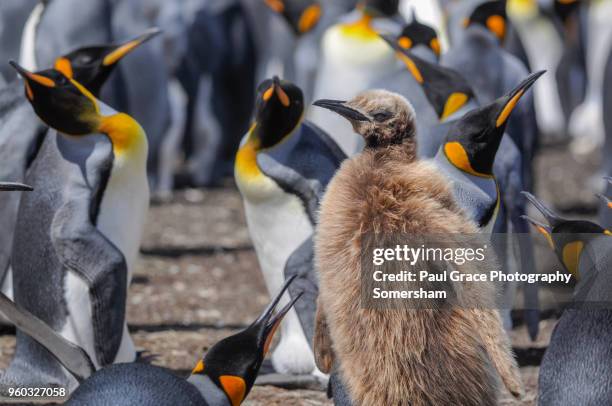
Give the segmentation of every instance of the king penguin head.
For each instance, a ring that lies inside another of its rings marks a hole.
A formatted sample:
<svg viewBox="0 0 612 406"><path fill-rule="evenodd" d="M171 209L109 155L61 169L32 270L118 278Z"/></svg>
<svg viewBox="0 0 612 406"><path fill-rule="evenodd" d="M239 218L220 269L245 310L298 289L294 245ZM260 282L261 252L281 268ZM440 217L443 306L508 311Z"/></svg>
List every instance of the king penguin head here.
<svg viewBox="0 0 612 406"><path fill-rule="evenodd" d="M486 177L493 177L493 164L510 115L520 99L526 92L545 71L541 71L531 75L506 95L485 106L472 110L459 119L450 129L443 144L444 152L449 162L458 169L475 176Z"/></svg>
<svg viewBox="0 0 612 406"><path fill-rule="evenodd" d="M265 4L276 13L282 16L292 29L296 35L303 35L315 28L321 17L323 12L321 4L315 0L265 0Z"/></svg>
<svg viewBox="0 0 612 406"><path fill-rule="evenodd" d="M415 49L421 46L423 46L429 49L435 54L436 58L440 58L441 50L439 39L435 30L431 27L419 21L413 8L411 22L404 27L399 35L394 42L401 49L406 50Z"/></svg>
<svg viewBox="0 0 612 406"><path fill-rule="evenodd" d="M314 105L330 110L346 118L352 125L355 131L364 138L367 147L375 148L401 144L408 140L415 142L416 122L414 109L406 99L401 95L384 90L368 90L358 94L355 98L349 101L330 100L326 99L316 101Z"/></svg>
<svg viewBox="0 0 612 406"><path fill-rule="evenodd" d="M271 79L266 80L260 84L257 91L255 124L253 128L254 133L259 143L258 148L261 149L273 147L279 143L295 130L300 123L304 111L303 96L301 89L292 83L275 77Z"/></svg>
<svg viewBox="0 0 612 406"><path fill-rule="evenodd" d="M446 120L463 107L468 105L470 101L475 101L475 96L468 82L457 71L431 63L419 57L408 50L403 48L399 43L386 35L382 35L382 38L393 47L399 60L404 63L407 69L416 81L421 85L428 100L436 112L441 122Z"/></svg>
<svg viewBox="0 0 612 406"><path fill-rule="evenodd" d="M503 41L506 35L508 21L506 11L506 0L491 0L477 6L469 17L464 21L464 26L477 25L483 26L496 36L501 41Z"/></svg>
<svg viewBox="0 0 612 406"><path fill-rule="evenodd" d="M241 332L217 342L198 363L192 372L192 375L206 375L225 393L233 406L239 406L251 390L263 361L270 348L274 335L284 317L301 295L297 296L273 316L273 313L281 298L295 277L295 276L286 281L285 285L264 311L251 325Z"/></svg>
<svg viewBox="0 0 612 406"><path fill-rule="evenodd" d="M581 256L586 245L593 239L603 235L612 236L612 232L592 222L584 220L570 220L560 217L542 202L528 192L521 192L545 218L546 223L540 222L527 216L522 217L530 222L540 233L544 235L565 269L575 277L579 278L579 267Z"/></svg>
<svg viewBox="0 0 612 406"><path fill-rule="evenodd" d="M56 59L53 67L64 74L67 78L74 79L80 83L94 95L99 97L100 89L121 59L146 42L161 32L159 29L154 28L147 31L138 37L120 44L105 45L82 47Z"/></svg>
<svg viewBox="0 0 612 406"><path fill-rule="evenodd" d="M100 124L100 112L97 100L92 94L79 83L67 77L60 71L53 69L41 71L34 73L28 71L12 61L10 63L24 79L26 97L41 120L58 131L70 135L85 135L96 131Z"/></svg>

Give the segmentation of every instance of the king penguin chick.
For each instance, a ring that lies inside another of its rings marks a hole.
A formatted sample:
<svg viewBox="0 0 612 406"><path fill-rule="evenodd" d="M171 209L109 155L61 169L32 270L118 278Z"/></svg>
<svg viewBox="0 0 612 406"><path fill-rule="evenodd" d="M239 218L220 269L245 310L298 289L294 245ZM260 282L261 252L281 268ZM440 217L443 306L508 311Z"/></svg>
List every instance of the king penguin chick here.
<svg viewBox="0 0 612 406"><path fill-rule="evenodd" d="M15 80L0 91L0 160L4 163L0 168L0 178L20 181L24 179L26 171L36 155L48 128L41 121L37 119L28 102L23 96L23 85L21 81ZM137 38L117 44L97 45L82 47L56 59L54 63L55 68L80 83L96 97L99 97L100 90L121 59L160 32L153 28ZM4 293L12 298L12 275L9 267L13 241L13 235L20 198L20 194L0 194L0 228L5 231L0 235L0 284ZM15 136L16 131L19 135Z"/></svg>
<svg viewBox="0 0 612 406"><path fill-rule="evenodd" d="M361 91L367 89L367 85L393 71L395 67L392 52L380 38L377 31L388 35L398 35L401 29L401 21L398 15L398 0L368 0L359 3L358 7L339 22L326 30L321 41L321 53L320 66L314 90L314 99L331 96L335 98L350 99ZM351 156L363 147L362 139L342 120L334 115L318 109L311 109L308 116L313 122L330 134L347 155Z"/></svg>
<svg viewBox="0 0 612 406"><path fill-rule="evenodd" d="M12 260L15 302L41 319L61 335L85 350L97 368L115 362L131 362L137 356L125 322L126 294L136 260L149 201L149 192L146 174L147 144L146 134L139 124L126 114L117 112L99 101L79 83L54 69L32 73L12 63L24 79L26 97L41 120L57 131L47 134L26 176L26 182L35 187L35 192L22 196L15 230ZM29 385L54 384L73 389L75 383L56 360L28 336L18 333L15 356L1 381L5 385Z"/></svg>
<svg viewBox="0 0 612 406"><path fill-rule="evenodd" d="M138 404L160 406L186 405L217 406L238 406L244 401L251 389L277 329L285 315L299 298L298 296L274 315L274 311L282 295L294 279L287 280L282 289L256 320L242 332L228 337L213 345L195 367L188 379L182 379L160 367L143 363L121 363L106 367L96 372L92 361L83 349L62 337L41 320L0 293L0 314L11 320L22 333L32 337L60 362L81 384L72 394L66 405L119 406L130 406Z"/></svg>
<svg viewBox="0 0 612 406"><path fill-rule="evenodd" d="M610 404L612 400L612 307L612 276L609 271L612 266L612 233L599 225L585 220L569 220L561 218L531 194L526 193L527 197L546 219L546 224L529 218L530 222L543 234L565 269L579 279L574 290L573 302L564 311L557 323L551 337L550 343L541 364L538 382L538 404L543 406L598 405Z"/></svg>
<svg viewBox="0 0 612 406"><path fill-rule="evenodd" d="M396 246L398 235L438 235L477 234L477 228L456 204L448 181L431 162L416 160L414 110L402 96L382 90L372 90L361 93L349 102L321 100L314 104L332 110L348 119L365 141L364 151L344 163L332 180L323 199L315 241L316 266L320 277L320 294L318 303L314 346L317 364L325 373L335 365L355 405L418 405L439 404L488 405L496 403L498 384L496 370L509 390L517 397L522 393L521 380L498 314L494 309L494 287L490 284L457 286L460 309L427 303L420 309L410 300L395 308L374 308L363 303L361 280L372 277L375 270L363 256L367 240L373 239L378 247ZM490 271L493 262L477 265L473 263L458 267L460 272L477 273ZM407 264L395 262L397 269L389 269L390 273L406 269Z"/></svg>
<svg viewBox="0 0 612 406"><path fill-rule="evenodd" d="M285 279L293 275L300 275L288 294L294 298L297 289L305 293L295 310L290 311L282 328L280 341L272 356L273 365L278 372L293 374L311 373L316 370L311 349L318 284L312 263L313 255L312 233L317 217L319 201L329 181L346 156L327 134L309 122L302 120L304 108L302 91L293 84L276 77L265 81L259 86L256 103L255 122L243 140L236 158L235 179L243 198L249 232L255 248L260 266L269 292L277 291Z"/></svg>

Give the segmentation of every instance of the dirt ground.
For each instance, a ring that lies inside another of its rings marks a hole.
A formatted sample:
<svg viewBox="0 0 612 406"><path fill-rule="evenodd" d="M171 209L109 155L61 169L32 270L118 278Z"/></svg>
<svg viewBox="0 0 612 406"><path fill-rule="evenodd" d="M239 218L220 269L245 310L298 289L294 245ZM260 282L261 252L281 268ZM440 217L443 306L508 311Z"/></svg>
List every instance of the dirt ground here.
<svg viewBox="0 0 612 406"><path fill-rule="evenodd" d="M183 191L176 194L170 202L152 206L142 247L142 255L135 272L128 299L128 321L134 338L145 359L173 370L180 374L187 374L206 350L218 340L241 329L251 322L269 300L247 232L240 195L232 186L220 189ZM585 185L587 179L594 171L597 160L593 159L577 162L566 153L564 148L547 148L536 161L537 194L568 213L579 211L581 215L592 215L596 200ZM527 392L524 401L516 402L506 396L502 399L502 405L535 405L538 365L556 320L542 320L540 337L535 343L529 340L524 327L517 327L512 333L513 344L518 356ZM290 405L331 405L323 390L289 390L267 385L257 385L244 404L251 406ZM9 331L0 336L0 367L5 368L12 355L15 341L13 333ZM542 239L536 236L536 246L545 249Z"/></svg>

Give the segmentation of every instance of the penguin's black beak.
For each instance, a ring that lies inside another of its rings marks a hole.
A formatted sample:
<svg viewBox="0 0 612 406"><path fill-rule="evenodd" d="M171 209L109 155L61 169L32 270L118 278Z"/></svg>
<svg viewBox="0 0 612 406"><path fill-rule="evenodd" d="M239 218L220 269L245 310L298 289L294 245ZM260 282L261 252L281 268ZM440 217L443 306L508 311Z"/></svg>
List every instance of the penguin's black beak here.
<svg viewBox="0 0 612 406"><path fill-rule="evenodd" d="M161 33L162 31L158 28L151 28L144 33L138 37L116 46L104 57L103 62L103 66L110 66L115 64L125 56L140 46Z"/></svg>
<svg viewBox="0 0 612 406"><path fill-rule="evenodd" d="M357 110L352 108L348 106L346 101L331 100L325 99L314 101L313 105L327 109L332 111L342 116L351 121L360 121L371 122L371 119L366 116Z"/></svg>
<svg viewBox="0 0 612 406"><path fill-rule="evenodd" d="M543 70L532 74L506 95L496 100L495 102L497 109L495 117L495 128L503 128L507 122L510 115L521 98L532 85L536 82L539 77L547 71Z"/></svg>
<svg viewBox="0 0 612 406"><path fill-rule="evenodd" d="M564 220L555 213L542 202L529 192L523 191L520 193L527 198L534 206L545 218L552 228L559 224Z"/></svg>
<svg viewBox="0 0 612 406"><path fill-rule="evenodd" d="M20 183L12 182L0 182L0 191L32 191L33 189L31 186Z"/></svg>
<svg viewBox="0 0 612 406"><path fill-rule="evenodd" d="M612 200L602 194L596 194L596 195L602 202L605 205L609 208L612 209Z"/></svg>
<svg viewBox="0 0 612 406"><path fill-rule="evenodd" d="M302 293L299 294L294 298L285 306L275 314L273 314L275 309L283 295L291 284L296 279L296 274L286 281L283 287L253 324L261 333L261 342L263 345L263 354L265 355L268 351L271 345L275 333L280 325L281 322L285 316L293 306L297 300L301 297Z"/></svg>

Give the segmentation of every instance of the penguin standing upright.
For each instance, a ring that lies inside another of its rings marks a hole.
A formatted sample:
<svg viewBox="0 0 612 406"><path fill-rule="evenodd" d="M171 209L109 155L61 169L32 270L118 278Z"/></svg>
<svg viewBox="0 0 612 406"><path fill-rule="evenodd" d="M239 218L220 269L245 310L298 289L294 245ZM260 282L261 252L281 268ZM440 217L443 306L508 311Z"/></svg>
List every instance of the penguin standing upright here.
<svg viewBox="0 0 612 406"><path fill-rule="evenodd" d="M466 113L463 117L453 123L434 159L435 164L451 179L458 203L485 232L492 233L493 242L502 265L508 265L505 257L508 247L508 242L505 236L508 231L508 224L512 224L512 230L516 237L520 253L521 272L530 273L534 270L532 245L527 224L521 217L526 213L524 201L519 194L521 185L520 154L512 142L504 133L510 115L526 92L544 72L538 72L531 75L510 92L492 103ZM533 284L525 284L525 308L524 315L530 336L535 340L539 329L539 304L537 286ZM512 327L509 307L513 304L515 284L504 285L504 324L508 330ZM497 152L502 144L505 149L503 155Z"/></svg>
<svg viewBox="0 0 612 406"><path fill-rule="evenodd" d="M16 223L12 260L15 302L41 319L65 338L84 349L97 368L111 363L133 361L136 355L133 343L128 333L125 318L126 294L137 255L149 201L149 192L146 174L147 141L145 132L135 120L123 113L118 113L98 100L79 83L55 69L32 73L13 63L25 82L25 94L37 115L48 125L57 131L47 134L26 176L36 191L22 197ZM72 389L76 383L53 357L28 336L18 333L15 356L2 379L4 389L11 385L30 386L54 384Z"/></svg>
<svg viewBox="0 0 612 406"><path fill-rule="evenodd" d="M393 55L391 51L379 36L378 32L389 35L397 35L401 29L401 19L398 15L398 0L365 0L353 12L328 29L323 36L321 44L321 58L319 71L314 91L314 99L331 96L340 99L348 99L353 97L373 81L386 75L394 70ZM310 120L330 134L347 155L351 156L362 148L363 142L346 123L334 115L322 110L312 109L309 114Z"/></svg>
<svg viewBox="0 0 612 406"><path fill-rule="evenodd" d="M22 181L29 166L34 159L48 129L35 115L27 100L23 98L23 84L16 80L0 91L0 154L3 164L0 168L0 178L4 178ZM80 48L57 58L54 63L55 68L61 71L68 77L73 78L86 87L97 98L102 86L122 58L157 34L159 30L150 30L137 38L117 44L95 45ZM0 235L0 284L4 293L12 298L12 278L9 267L13 241L12 237L15 226L20 196L19 194L0 194L0 224L5 232ZM14 136L17 131L20 136Z"/></svg>
<svg viewBox="0 0 612 406"><path fill-rule="evenodd" d="M256 104L255 122L243 140L236 158L235 169L235 179L244 201L245 211L249 231L267 287L270 292L276 291L285 279L296 274L299 278L289 292L295 298L295 288L305 293L295 311L290 311L282 328L280 342L272 356L273 365L279 373L302 374L316 372L310 345L312 341L314 314L318 292L318 281L314 273L312 236L317 217L319 201L327 184L346 156L328 135L312 124L302 120L304 109L302 92L295 84L275 78L262 82L258 88Z"/></svg>
<svg viewBox="0 0 612 406"><path fill-rule="evenodd" d="M414 111L402 96L382 90L371 90L361 93L351 101L320 100L314 104L334 111L347 119L365 140L364 151L344 163L332 180L323 198L315 245L316 262L320 280L320 288L314 345L317 364L325 373L335 365L355 405L371 405L430 404L484 405L496 403L499 378L517 398L522 392L521 380L498 314L494 309L494 287L486 284L446 287L462 293L434 299L409 297L395 301L378 300L371 281L382 273L382 278L404 272L441 272L432 261L410 263L391 260L379 269L371 255L378 249L392 249L410 241L410 236L443 235L449 238L458 235L477 234L477 228L456 203L448 181L433 164L416 159ZM453 267L460 273L488 273L494 264L488 260L483 264L467 263ZM442 284L433 286L418 280L400 287L411 291L445 289ZM398 285L382 283L377 287L395 290Z"/></svg>
<svg viewBox="0 0 612 406"><path fill-rule="evenodd" d="M538 404L544 406L567 406L579 404L596 405L610 404L612 400L612 275L610 271L612 264L612 232L592 222L583 220L569 220L560 217L531 194L526 193L527 197L544 217L546 223L527 218L546 238L550 246L565 269L578 279L574 292L572 303L564 310L556 325L541 363L538 382ZM568 351L570 345L572 350Z"/></svg>
<svg viewBox="0 0 612 406"><path fill-rule="evenodd" d="M527 69L520 60L505 50L502 45L509 24L506 13L504 0L494 0L485 2L476 7L466 20L466 26L460 41L441 57L441 64L457 71L468 81L481 103L490 103L501 94L508 93L528 75ZM522 160L522 175L525 190L533 190L533 158L536 153L538 129L533 102L533 96L529 93L513 114L507 126L507 132L521 152Z"/></svg>
<svg viewBox="0 0 612 406"><path fill-rule="evenodd" d="M25 69L34 70L43 69L51 65L57 56L64 54L85 43L94 44L106 44L122 38L135 36L146 28L146 21L142 15L143 9L140 0L102 0L82 2L81 0L53 0L44 3L39 20L34 29L27 49L31 49L30 55L21 56L33 61L34 65L24 65ZM170 123L169 105L167 92L168 77L162 55L161 44L148 43L137 50L132 57L119 67L100 96L104 102L130 114L141 124L147 133L150 146L148 169L151 185L156 186L159 148ZM130 80L136 76L141 80Z"/></svg>
<svg viewBox="0 0 612 406"><path fill-rule="evenodd" d="M290 278L262 313L249 327L216 343L196 365L187 379L182 379L160 367L143 363L123 363L105 367L97 372L89 355L80 347L65 339L37 317L0 293L0 314L12 321L21 332L28 335L46 349L81 384L70 396L66 405L104 405L131 406L137 404L162 406L191 405L237 406L243 402L253 386L260 368L282 319L299 298L299 295L274 315L274 311L283 294L294 279Z"/></svg>

